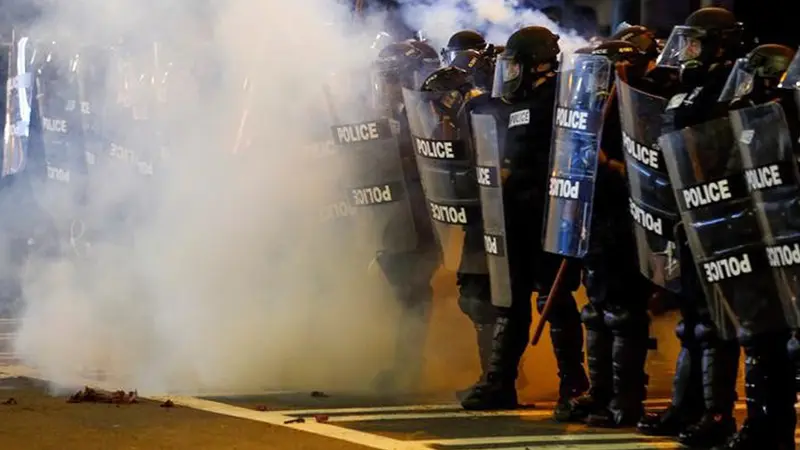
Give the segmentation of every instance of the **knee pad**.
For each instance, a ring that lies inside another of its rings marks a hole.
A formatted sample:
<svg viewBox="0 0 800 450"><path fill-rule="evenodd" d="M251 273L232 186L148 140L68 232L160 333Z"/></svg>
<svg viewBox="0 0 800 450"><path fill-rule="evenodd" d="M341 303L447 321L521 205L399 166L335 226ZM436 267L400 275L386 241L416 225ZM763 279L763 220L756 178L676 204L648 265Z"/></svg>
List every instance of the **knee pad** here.
<svg viewBox="0 0 800 450"><path fill-rule="evenodd" d="M800 362L800 337L799 339L796 333L788 340L787 344L787 348L789 355L792 360L796 362Z"/></svg>
<svg viewBox="0 0 800 450"><path fill-rule="evenodd" d="M712 347L718 344L720 340L716 327L711 322L699 322L694 327L694 334L698 343L704 348Z"/></svg>
<svg viewBox="0 0 800 450"><path fill-rule="evenodd" d="M676 336L685 348L689 343L695 342L695 333L694 335L695 328L693 324L689 323L682 319L677 325L675 331Z"/></svg>
<svg viewBox="0 0 800 450"><path fill-rule="evenodd" d="M638 314L634 313L628 309L618 308L615 308L605 311L603 318L606 326L610 328L612 332L615 336L628 336L626 337L640 336L644 339L648 338L649 328L649 317L645 314Z"/></svg>
<svg viewBox="0 0 800 450"><path fill-rule="evenodd" d="M481 324L486 325L493 324L497 316L495 308L491 303L490 299L484 299L473 296L461 295L458 300L458 304L462 312L469 317L474 324Z"/></svg>
<svg viewBox="0 0 800 450"><path fill-rule="evenodd" d="M590 303L585 305L581 312L581 319L587 329L598 330L604 329L603 312L599 309Z"/></svg>

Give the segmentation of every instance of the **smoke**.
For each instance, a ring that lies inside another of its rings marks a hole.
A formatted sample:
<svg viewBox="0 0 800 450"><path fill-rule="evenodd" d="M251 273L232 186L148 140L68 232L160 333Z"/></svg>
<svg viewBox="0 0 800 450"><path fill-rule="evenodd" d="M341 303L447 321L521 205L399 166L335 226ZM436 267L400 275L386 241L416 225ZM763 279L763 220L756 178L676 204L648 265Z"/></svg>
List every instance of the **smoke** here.
<svg viewBox="0 0 800 450"><path fill-rule="evenodd" d="M355 28L349 6L326 0L243 2L184 0L76 0L69 2L40 1L41 14L26 32L38 42L54 42L54 64L66 68L78 52L78 80L64 87L81 93L87 141L106 136L117 147L97 149L87 178L89 195L83 197L79 171L53 176L61 182L33 183L36 203L52 221L40 220L31 228L34 253L24 269L22 323L15 346L20 357L56 383L69 383L91 371L104 371L111 380L147 392L219 390L240 391L267 388L355 389L367 386L377 372L393 363L398 304L352 218L353 210L334 194L349 168L340 166L327 148L331 111L344 120L365 118L359 90L369 85L368 68L376 54L370 43L382 28L384 16L378 13ZM564 51L586 44L575 33L560 31L544 15L494 0L470 0L468 10L449 0L429 5L405 4L404 14L441 46L454 30L482 28L491 42L501 43L520 25L541 24L560 34ZM54 230L70 242L55 252L47 251ZM42 212L31 206L28 215L40 217Z"/></svg>
<svg viewBox="0 0 800 450"><path fill-rule="evenodd" d="M518 0L400 0L404 17L408 23L423 31L432 42L439 47L444 47L452 34L463 29L474 29L480 31L488 42L503 46L512 33L525 26L543 26L560 36L559 44L563 53L571 53L578 49L589 45L587 40L574 30L562 28L540 11L528 7Z"/></svg>
<svg viewBox="0 0 800 450"><path fill-rule="evenodd" d="M72 239L57 252L45 252L46 233L35 236L35 253L25 269L22 321L15 347L20 357L56 383L68 383L91 371L104 371L111 380L145 391L247 390L269 388L349 389L366 386L378 371L391 363L398 311L380 270L367 270L375 253L359 246L359 234L340 199L331 195L346 171L324 153L331 123L321 84L331 84L334 99L351 99L352 73L365 74L375 55L369 44L379 29L368 24L365 32L354 32L349 8L327 0L292 2L226 2L142 0L41 2L42 14L26 33L38 42L54 42L54 63L66 67L70 57L80 51L78 70L88 130L113 139L114 149L98 151L88 177L89 195L82 199L79 170L54 175L62 182L34 183L35 198L61 234ZM341 116L359 117L360 108L339 104ZM109 61L106 74L93 72L100 60Z"/></svg>

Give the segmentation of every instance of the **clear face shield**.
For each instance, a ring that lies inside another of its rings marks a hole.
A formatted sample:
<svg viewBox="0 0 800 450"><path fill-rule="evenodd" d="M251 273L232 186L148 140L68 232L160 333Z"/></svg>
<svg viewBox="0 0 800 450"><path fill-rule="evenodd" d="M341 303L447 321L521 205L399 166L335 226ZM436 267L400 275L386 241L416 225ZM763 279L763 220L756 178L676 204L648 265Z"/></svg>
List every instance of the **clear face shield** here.
<svg viewBox="0 0 800 450"><path fill-rule="evenodd" d="M462 50L454 50L442 49L441 53L442 61L445 66L450 66Z"/></svg>
<svg viewBox="0 0 800 450"><path fill-rule="evenodd" d="M518 90L522 83L523 74L521 64L511 55L504 52L497 57L492 88L492 97L496 98L509 96Z"/></svg>
<svg viewBox="0 0 800 450"><path fill-rule="evenodd" d="M779 85L779 88L786 89L791 89L796 91L800 91L800 50L795 55L795 56L789 67L783 76Z"/></svg>
<svg viewBox="0 0 800 450"><path fill-rule="evenodd" d="M661 67L680 68L682 63L698 59L702 51L702 39L706 33L702 30L697 28L685 26L676 26L664 45L663 49L656 62L656 66Z"/></svg>
<svg viewBox="0 0 800 450"><path fill-rule="evenodd" d="M739 58L735 64L718 99L719 103L729 103L734 100L741 98L751 93L753 90L755 75L746 58Z"/></svg>
<svg viewBox="0 0 800 450"><path fill-rule="evenodd" d="M377 111L391 111L396 109L398 105L403 102L402 91L403 83L397 71L389 69L383 69L381 70L374 70L371 75L372 108Z"/></svg>
<svg viewBox="0 0 800 450"><path fill-rule="evenodd" d="M562 58L558 104L567 107L588 111L602 111L609 97L613 79L612 75L613 65L606 57L598 55L573 54Z"/></svg>

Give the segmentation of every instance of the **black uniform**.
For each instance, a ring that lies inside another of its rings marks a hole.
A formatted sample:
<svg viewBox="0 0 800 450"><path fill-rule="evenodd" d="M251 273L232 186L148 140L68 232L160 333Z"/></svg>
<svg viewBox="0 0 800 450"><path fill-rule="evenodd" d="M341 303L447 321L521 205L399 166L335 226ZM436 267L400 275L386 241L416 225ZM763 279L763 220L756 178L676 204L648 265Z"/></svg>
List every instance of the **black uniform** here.
<svg viewBox="0 0 800 450"><path fill-rule="evenodd" d="M739 361L739 350L737 341L722 339L709 312L707 303L684 232L679 225L676 235L681 267L681 293L678 297L682 319L675 330L681 344L674 381L672 404L664 414L646 417L638 427L647 434L670 435L679 434L680 441L686 445L711 446L725 443L736 427L733 411L736 396L736 383ZM717 8L706 8L691 15L685 24L710 32L703 42L702 54L706 59L698 66L697 54L687 58L682 54L678 55L668 41L659 64L671 62L681 64L681 75L677 88L665 96L670 99L663 117L662 135L682 128L700 124L727 113L727 108L720 108L717 102L732 67L732 61L742 49L735 37L739 26L728 11ZM711 59L716 49L726 49L725 58ZM687 46L676 50L680 52L696 50L691 44L681 44Z"/></svg>
<svg viewBox="0 0 800 450"><path fill-rule="evenodd" d="M738 339L745 352L745 389L747 405L747 417L741 429L726 445L727 449L773 448L782 450L794 448L794 434L797 420L794 404L796 400L795 371L791 370L791 354L786 352L786 344L797 324L797 303L787 299L796 299L797 282L780 280L778 289L771 289L777 278L769 277L770 271L766 270L758 289L754 293L742 288L741 299L733 299L734 313L744 315L738 330ZM795 53L791 48L775 44L758 46L746 57L738 60L720 99L729 105L731 111L739 110L745 119L757 117L759 111L775 111L771 109L753 108L759 105L780 104L787 120L795 155L798 149L797 110L789 92L776 89L779 80L788 67ZM790 215L796 191L787 179L786 184L777 188L784 193L763 189L774 194L766 196L766 202L756 202L755 210L770 222L779 216ZM751 154L756 157L763 156L771 163L783 162L768 159L780 151L781 143L772 141L777 136L755 136ZM780 226L790 222L778 221L775 227L767 227L772 237L764 242L774 248L785 248L790 241L784 240L786 229ZM780 120L770 114L770 125L776 128L755 130L755 134L773 134L768 131L782 130ZM780 206L789 210L776 214L764 205L775 205L776 200ZM797 271L789 265L784 273L791 275ZM785 287L787 296L778 292ZM792 199L787 204L779 199ZM759 121L755 120L752 125L759 126Z"/></svg>
<svg viewBox="0 0 800 450"><path fill-rule="evenodd" d="M552 111L556 93L555 64L553 60L551 70L540 73L533 81L524 74L516 92L525 94L492 98L486 95L477 98L471 105L473 113L490 113L496 120L503 164L503 200L511 291L511 307L497 309L493 343L486 381L478 385L461 403L467 409L493 409L513 407L517 404L515 385L520 359L527 345L532 317L530 297L533 292L538 292L537 309L542 311L563 258L542 251L541 234L549 164L549 151L552 129ZM576 398L589 387L583 367L583 335L578 310L572 292L580 286L580 261L570 261L549 315L550 332L560 375L559 404L556 410L556 418L565 418L571 414L571 399ZM535 47L543 36L552 36L548 30L538 27L527 27L510 36L505 55L510 59L519 58L524 68L527 55L540 56L535 52L530 52L515 39L533 37L527 44ZM461 280L462 289L488 292L490 279ZM526 122L511 121L510 116L515 113L528 118ZM499 63L497 71L506 72Z"/></svg>
<svg viewBox="0 0 800 450"><path fill-rule="evenodd" d="M426 333L424 326L429 315L433 293L431 280L441 260L441 253L432 229L416 163L400 87L417 88L413 80L422 80L439 65L438 55L434 49L420 41L408 40L385 47L379 57L393 62L386 66L379 67L383 91L373 93L379 96L375 106L383 108L382 113L400 124L398 139L406 185L411 203L418 245L415 250L407 252L381 252L376 258L398 301L403 307L394 368L378 377L375 384L382 389L406 389L416 381L420 373Z"/></svg>
<svg viewBox="0 0 800 450"><path fill-rule="evenodd" d="M636 249L628 200L627 180L622 168L624 164L621 128L616 94L606 104L600 146L605 155L598 167L593 203L589 253L583 260L583 280L589 302L582 311L582 319L586 328L589 377L592 385L588 395L578 401L581 418L586 418L589 425L604 426L631 426L641 418L646 392L647 377L644 370L649 339L649 317L647 313L647 301L652 291L652 285L640 275L635 255ZM625 59L630 63L629 77L640 76L649 60L646 53L637 51L632 44L620 41L608 41L595 48L592 53L605 56L615 62Z"/></svg>
<svg viewBox="0 0 800 450"><path fill-rule="evenodd" d="M474 76L466 69L451 65L437 70L424 81L419 92L404 90L404 99L412 134L417 142L434 143L445 143L455 149L453 158L437 158L426 148L417 146L417 163L429 203L437 207L454 208L465 213L466 223L449 223L433 218L434 227L443 242L454 234L464 232L460 260L455 268L459 295L458 304L462 311L471 321L475 329L481 372L480 380L485 380L491 348L495 311L491 303L491 293L487 282L488 268L483 243L479 192L475 171L475 158L469 127L468 101L486 92L474 84ZM473 50L454 52L456 58L466 52L475 52L479 58L480 54ZM464 398L470 389L457 392L458 399Z"/></svg>

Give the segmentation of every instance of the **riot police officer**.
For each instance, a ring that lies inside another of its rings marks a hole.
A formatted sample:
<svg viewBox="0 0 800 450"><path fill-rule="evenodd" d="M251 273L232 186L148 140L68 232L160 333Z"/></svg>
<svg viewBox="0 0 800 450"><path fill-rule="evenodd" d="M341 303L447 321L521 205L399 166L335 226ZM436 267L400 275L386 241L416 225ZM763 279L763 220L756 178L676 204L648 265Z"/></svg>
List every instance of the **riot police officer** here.
<svg viewBox="0 0 800 450"><path fill-rule="evenodd" d="M445 48L441 49L441 54L442 60L445 65L451 65L457 53L467 50L473 50L481 52L487 49L487 43L484 37L476 31L472 30L462 30L453 34L449 39Z"/></svg>
<svg viewBox="0 0 800 450"><path fill-rule="evenodd" d="M679 439L687 445L709 446L724 443L735 430L733 407L736 397L735 386L739 360L739 349L734 339L723 339L714 323L696 273L689 249L678 226L669 255L674 256L676 247L680 247L676 266L680 267L679 300L682 319L675 331L681 344L673 387L672 405L660 414L647 416L639 425L639 430L647 434L662 435L679 435ZM657 66L640 86L646 91L663 96L665 109L662 125L657 133L647 132L651 139L647 147L658 147L655 136L703 122L720 113L717 109L717 100L735 60L743 51L741 26L729 11L721 8L703 8L690 15L682 26L676 26L657 62ZM672 233L671 225L679 220L674 196L669 195L669 179L661 178L661 183L648 187L662 197L671 215L664 218L663 229ZM646 123L653 120L652 110L638 120ZM648 104L655 105L657 97L651 97ZM641 117L643 112L628 111ZM659 129L651 123L647 128ZM661 174L666 172L660 162Z"/></svg>
<svg viewBox="0 0 800 450"><path fill-rule="evenodd" d="M663 415L647 417L640 425L640 430L648 434L677 435L683 444L693 446L712 446L725 443L736 428L733 409L736 398L735 388L739 361L739 348L734 336L728 335L717 327L712 314L713 299L705 295L682 227L676 227L675 242L679 248L681 321L676 330L682 349L676 368L676 376L673 388L673 403ZM703 8L690 15L683 26L676 26L657 62L657 66L678 71L677 88L668 94L660 134L664 134L705 122L727 111L717 108L717 100L735 60L745 51L742 41L742 27L730 12L721 8ZM703 405L692 404L694 399L703 399ZM702 394L691 392L702 385ZM671 206L675 212L677 207L673 199ZM669 182L675 182L670 173Z"/></svg>
<svg viewBox="0 0 800 450"><path fill-rule="evenodd" d="M441 66L437 52L426 43L414 40L407 40L385 46L379 53L373 72L373 99L377 115L388 119L398 130L392 131L397 137L403 177L410 205L411 222L400 224L397 220L390 230L406 236L409 230L414 230L414 242L395 249L382 248L375 258L404 310L400 324L394 368L380 375L376 381L379 388L388 390L409 389L418 380L422 362L422 353L426 335L426 326L432 299L431 279L440 262L440 252L431 226L414 155L402 95L402 87L417 89L424 79Z"/></svg>
<svg viewBox="0 0 800 450"><path fill-rule="evenodd" d="M519 361L527 346L531 319L531 293L538 292L537 307L542 311L551 292L562 258L542 251L540 234L548 176L548 150L552 132L552 111L556 90L556 74L559 52L558 37L543 27L532 26L520 29L509 37L504 53L498 57L492 96L479 96L472 105L472 128L475 141L484 231L484 241L489 265L492 302L497 308L494 337L486 380L478 384L461 402L465 409L498 409L517 407L516 381ZM557 420L570 420L573 415L573 401L589 387L583 365L583 334L578 310L572 292L579 286L580 262L573 260L566 264L562 284L552 300L552 309L548 318L560 378L559 399L554 415Z"/></svg>
<svg viewBox="0 0 800 450"><path fill-rule="evenodd" d="M740 277L749 288L735 285L735 279L717 284L738 324L737 335L745 353L745 389L747 405L747 416L741 430L722 448L731 449L772 448L777 449L793 449L796 423L794 376L786 344L798 323L798 293L797 272L783 255L797 242L795 227L790 217L797 200L797 170L794 158L797 141L792 139L787 119L796 122L797 115L790 95L778 88L781 76L787 70L795 52L787 47L775 44L758 46L744 58L738 59L718 100L731 108L729 115L732 132L742 159L743 173L752 202L752 210L759 225L752 230L741 231L742 225L736 239L736 252L741 253L746 234L759 235L754 248L766 253L760 265L754 257L750 278Z"/></svg>
<svg viewBox="0 0 800 450"><path fill-rule="evenodd" d="M438 69L424 81L419 92L405 88L403 93L417 164L434 229L440 242L444 243L456 239L462 240L460 259L445 257L445 266L456 272L459 294L458 305L474 325L482 374L480 379L484 379L491 347L495 316L488 290L488 270L483 245L478 187L474 174L475 161L468 121L467 101L485 92L474 86L472 76L466 71L454 66ZM468 390L457 392L457 397L462 398Z"/></svg>
<svg viewBox="0 0 800 450"><path fill-rule="evenodd" d="M491 89L494 75L494 46L490 45L487 50L481 51L471 49L455 52L451 62L451 66L459 68L467 72L472 78L472 82L478 89L487 90Z"/></svg>
<svg viewBox="0 0 800 450"><path fill-rule="evenodd" d="M795 102L792 106L791 102L785 100L783 95L779 97L781 100L781 104L787 116L787 120L792 140L792 142L800 143L800 114L797 109L800 109L800 53L797 53L792 63L785 73L779 86L783 91L784 94L793 94L795 97ZM795 330L789 344L790 353L796 372L796 384L798 392L800 392L800 330ZM795 148L796 155L800 155L800 147Z"/></svg>
<svg viewBox="0 0 800 450"><path fill-rule="evenodd" d="M586 328L588 365L591 387L588 394L577 401L578 410L591 426L634 426L642 415L647 379L644 368L648 348L649 324L647 301L651 290L650 283L639 275L627 196L624 159L614 81L617 67L626 79L643 76L652 59L632 44L624 41L607 41L594 48L584 49L568 57L561 67L555 136L551 149L551 179L586 189L585 195L561 195L562 191L550 192L544 235L544 250L583 259L583 280L589 301L582 311L582 318ZM585 115L587 123L566 121L568 113Z"/></svg>

